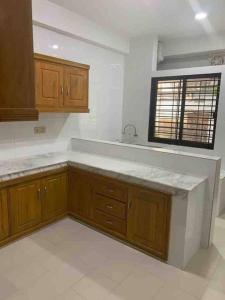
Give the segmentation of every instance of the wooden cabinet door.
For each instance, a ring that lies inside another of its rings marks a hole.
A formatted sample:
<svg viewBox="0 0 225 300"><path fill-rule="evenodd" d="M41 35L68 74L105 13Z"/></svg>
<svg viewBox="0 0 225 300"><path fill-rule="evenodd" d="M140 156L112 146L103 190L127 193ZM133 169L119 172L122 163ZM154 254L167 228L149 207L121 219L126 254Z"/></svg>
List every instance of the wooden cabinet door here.
<svg viewBox="0 0 225 300"><path fill-rule="evenodd" d="M66 212L67 210L67 186L68 182L67 179L67 175L68 174L64 173L63 174L59 174L53 175L45 179L44 178L42 182L43 198L43 218L44 220L48 220L56 217Z"/></svg>
<svg viewBox="0 0 225 300"><path fill-rule="evenodd" d="M37 60L35 60L35 66L36 98L36 102L37 106L41 111L41 109L46 110L52 110L52 109L56 110L63 106L63 99L64 95L63 86L63 67L59 64L50 63Z"/></svg>
<svg viewBox="0 0 225 300"><path fill-rule="evenodd" d="M168 239L169 232L170 210L170 197L166 195L161 193L143 189L135 188L131 188L129 191L129 200L128 223L128 239L133 243L159 257L163 259L167 259Z"/></svg>
<svg viewBox="0 0 225 300"><path fill-rule="evenodd" d="M21 1L15 0L9 0L5 1L0 1L0 34L1 38L0 55L0 121L13 121L38 120L38 112L35 108L34 77L33 50L32 14L31 0L25 0Z"/></svg>
<svg viewBox="0 0 225 300"><path fill-rule="evenodd" d="M9 228L8 211L8 203L7 190L1 190L0 193L0 240L2 240L9 236Z"/></svg>
<svg viewBox="0 0 225 300"><path fill-rule="evenodd" d="M64 107L69 108L88 108L88 70L77 67L65 67L64 70L64 80L65 92L64 103Z"/></svg>
<svg viewBox="0 0 225 300"><path fill-rule="evenodd" d="M26 230L33 227L41 222L42 203L41 202L41 188L39 179L34 181L28 182L13 187L9 189L10 195L10 211L12 230L13 234Z"/></svg>
<svg viewBox="0 0 225 300"><path fill-rule="evenodd" d="M84 173L71 171L70 173L69 182L69 190L70 188L69 197L69 211L73 214L79 217L86 219L90 219L91 208L92 196L92 191L91 180L89 176Z"/></svg>

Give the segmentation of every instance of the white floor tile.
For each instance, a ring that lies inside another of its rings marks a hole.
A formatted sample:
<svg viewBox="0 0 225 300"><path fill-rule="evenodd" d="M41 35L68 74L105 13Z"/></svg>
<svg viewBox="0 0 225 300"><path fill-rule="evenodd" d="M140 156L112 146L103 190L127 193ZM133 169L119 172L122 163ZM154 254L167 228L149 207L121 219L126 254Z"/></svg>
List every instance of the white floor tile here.
<svg viewBox="0 0 225 300"><path fill-rule="evenodd" d="M98 269L98 271L102 273L109 278L119 283L120 282L130 275L135 269L136 268L136 264L128 261L120 260L110 259L101 264L101 265Z"/></svg>
<svg viewBox="0 0 225 300"><path fill-rule="evenodd" d="M163 287L165 288L160 289L160 290L153 299L154 300L196 300L200 298L196 298L189 294L177 288L171 288L167 286Z"/></svg>
<svg viewBox="0 0 225 300"><path fill-rule="evenodd" d="M225 294L213 289L209 288L202 297L201 300L225 300Z"/></svg>
<svg viewBox="0 0 225 300"><path fill-rule="evenodd" d="M75 290L71 289L68 290L62 294L56 297L55 300L85 300L81 295L77 294Z"/></svg>
<svg viewBox="0 0 225 300"><path fill-rule="evenodd" d="M213 245L208 249L202 249L194 256L189 264L186 269L188 272L196 274L208 279L212 278L213 274L214 274L216 269L219 265L223 259L222 258L217 248Z"/></svg>
<svg viewBox="0 0 225 300"><path fill-rule="evenodd" d="M12 269L5 272L5 277L10 281L19 289L23 289L27 288L35 282L36 280L47 272L47 270L40 265L35 262L30 264L17 267Z"/></svg>
<svg viewBox="0 0 225 300"><path fill-rule="evenodd" d="M26 291L31 300L46 299L51 300L56 298L56 297L64 292L73 285L73 284L81 279L83 275L78 272L74 271L70 266L64 265L65 266L60 265L58 269L57 267L54 271L48 272L38 280L29 288Z"/></svg>
<svg viewBox="0 0 225 300"><path fill-rule="evenodd" d="M13 295L18 291L15 285L7 279L5 277L1 276L0 277L0 300L4 300L8 297L12 296Z"/></svg>
<svg viewBox="0 0 225 300"><path fill-rule="evenodd" d="M88 276L86 276L74 285L73 288L78 294L82 296L87 300L105 300L111 291L116 285L116 283L102 274L97 272L98 273L93 273Z"/></svg>
<svg viewBox="0 0 225 300"><path fill-rule="evenodd" d="M35 232L31 235L0 249L0 300L80 300L166 300L225 300L225 219L217 219L215 231L214 244L210 249L199 251L189 264L186 271L182 271L157 260L89 228L71 219L67 218Z"/></svg>
<svg viewBox="0 0 225 300"><path fill-rule="evenodd" d="M135 300L139 299L144 300L148 300L153 299L153 298L160 290L163 286L163 280L160 279L154 276L150 273L146 271L138 271L133 273L133 274L129 276L120 284L114 289L113 290L109 298L111 300L117 299L130 300Z"/></svg>

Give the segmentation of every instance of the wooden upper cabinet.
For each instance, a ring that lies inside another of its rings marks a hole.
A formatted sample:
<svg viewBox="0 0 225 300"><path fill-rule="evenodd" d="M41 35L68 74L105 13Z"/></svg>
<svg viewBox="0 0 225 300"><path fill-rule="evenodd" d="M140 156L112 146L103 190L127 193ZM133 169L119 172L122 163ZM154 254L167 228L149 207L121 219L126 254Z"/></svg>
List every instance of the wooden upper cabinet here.
<svg viewBox="0 0 225 300"><path fill-rule="evenodd" d="M17 185L9 189L10 197L10 209L11 221L12 233L15 234L31 228L41 222L42 212L41 188L40 180L35 180L30 182L26 182L23 184Z"/></svg>
<svg viewBox="0 0 225 300"><path fill-rule="evenodd" d="M26 0L20 1L18 6L18 0L8 0L6 1L0 1L0 34L1 38L0 55L0 121L34 120L38 120L38 112L35 107L34 76L33 51L32 15L31 0Z"/></svg>
<svg viewBox="0 0 225 300"><path fill-rule="evenodd" d="M63 174L59 174L53 175L44 179L43 178L42 184L43 188L42 189L44 194L43 199L43 217L44 221L49 220L67 212L67 175L68 174L64 173Z"/></svg>
<svg viewBox="0 0 225 300"><path fill-rule="evenodd" d="M8 211L8 201L7 190L3 189L5 190L0 190L0 240L2 240L8 237L9 233L9 228Z"/></svg>
<svg viewBox="0 0 225 300"><path fill-rule="evenodd" d="M89 112L88 105L88 95L89 73L89 66L39 54L35 54L35 86L36 104L39 111L46 112Z"/></svg>
<svg viewBox="0 0 225 300"><path fill-rule="evenodd" d="M170 208L170 196L166 195L162 193L143 189L134 187L129 189L128 222L128 231L127 233L129 241L163 259L167 259L168 243L169 236Z"/></svg>
<svg viewBox="0 0 225 300"><path fill-rule="evenodd" d="M70 108L76 108L74 107L80 108L78 107L83 108L88 107L88 73L86 70L74 67L65 67L64 70L64 80L65 80L64 84L66 91L65 90L64 106Z"/></svg>
<svg viewBox="0 0 225 300"><path fill-rule="evenodd" d="M36 87L35 93L36 95L36 103L38 108L43 108L56 109L63 106L63 66L52 63L48 63L40 61L36 61L35 65Z"/></svg>

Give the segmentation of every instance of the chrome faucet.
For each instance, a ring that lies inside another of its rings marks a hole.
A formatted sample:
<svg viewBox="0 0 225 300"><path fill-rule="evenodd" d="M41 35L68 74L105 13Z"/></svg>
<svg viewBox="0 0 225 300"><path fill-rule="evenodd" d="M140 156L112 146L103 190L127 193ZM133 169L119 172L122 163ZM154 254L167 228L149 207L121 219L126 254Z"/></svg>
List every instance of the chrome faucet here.
<svg viewBox="0 0 225 300"><path fill-rule="evenodd" d="M125 134L126 133L126 129L130 127L134 129L134 135L132 136L137 137L138 136L136 127L134 127L136 126L132 124L129 124L125 125L125 126L123 130L122 134Z"/></svg>

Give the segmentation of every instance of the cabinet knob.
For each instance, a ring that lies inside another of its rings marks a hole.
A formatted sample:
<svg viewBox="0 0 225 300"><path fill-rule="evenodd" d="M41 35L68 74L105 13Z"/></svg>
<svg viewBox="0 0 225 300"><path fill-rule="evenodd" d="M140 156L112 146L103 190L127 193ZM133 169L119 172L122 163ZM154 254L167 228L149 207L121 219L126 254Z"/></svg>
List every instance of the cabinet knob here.
<svg viewBox="0 0 225 300"><path fill-rule="evenodd" d="M106 220L106 222L105 220L106 224L113 225L113 222L112 221Z"/></svg>
<svg viewBox="0 0 225 300"><path fill-rule="evenodd" d="M106 208L109 209L113 209L113 206L109 205L106 205Z"/></svg>

